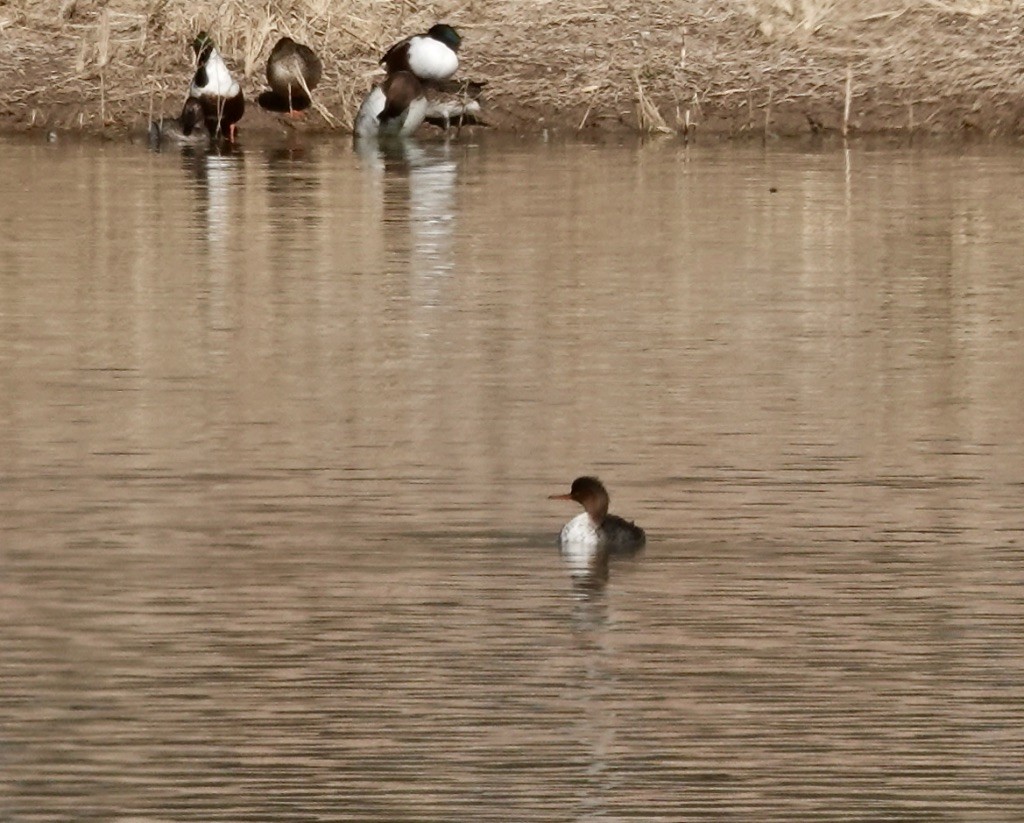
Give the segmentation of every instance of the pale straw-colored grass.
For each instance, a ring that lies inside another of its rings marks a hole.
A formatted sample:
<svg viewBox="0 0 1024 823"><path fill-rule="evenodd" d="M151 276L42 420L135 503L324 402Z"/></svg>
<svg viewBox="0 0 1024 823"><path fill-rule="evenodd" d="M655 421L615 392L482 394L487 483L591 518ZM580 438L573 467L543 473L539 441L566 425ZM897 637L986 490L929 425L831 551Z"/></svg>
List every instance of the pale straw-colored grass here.
<svg viewBox="0 0 1024 823"><path fill-rule="evenodd" d="M388 45L441 19L454 24L464 36L461 76L487 82L483 101L485 119L519 129L604 127L696 133L708 128L764 133L816 126L854 131L873 127L953 130L969 120L994 131L1019 131L1024 82L1020 61L1024 14L1023 0L646 0L536 0L467 0L431 3L414 0L210 0L9 0L0 10L0 110L9 122L28 122L30 114L95 127L107 122L137 123L153 108L167 112L181 105L191 74L190 41L200 29L211 33L251 100L265 86L264 63L275 40L284 33L313 47L322 56L325 73L314 99L347 126L364 92L380 75L376 60Z"/></svg>

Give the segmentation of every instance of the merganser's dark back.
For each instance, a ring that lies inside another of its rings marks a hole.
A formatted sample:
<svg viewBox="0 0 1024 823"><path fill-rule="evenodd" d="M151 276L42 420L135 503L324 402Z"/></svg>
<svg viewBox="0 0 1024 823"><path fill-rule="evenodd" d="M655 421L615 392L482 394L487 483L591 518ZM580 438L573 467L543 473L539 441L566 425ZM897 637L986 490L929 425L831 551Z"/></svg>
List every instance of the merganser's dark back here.
<svg viewBox="0 0 1024 823"><path fill-rule="evenodd" d="M614 515L608 515L602 523L599 529L604 536L605 544L611 555L626 556L635 554L645 547L646 535L644 530L633 522Z"/></svg>

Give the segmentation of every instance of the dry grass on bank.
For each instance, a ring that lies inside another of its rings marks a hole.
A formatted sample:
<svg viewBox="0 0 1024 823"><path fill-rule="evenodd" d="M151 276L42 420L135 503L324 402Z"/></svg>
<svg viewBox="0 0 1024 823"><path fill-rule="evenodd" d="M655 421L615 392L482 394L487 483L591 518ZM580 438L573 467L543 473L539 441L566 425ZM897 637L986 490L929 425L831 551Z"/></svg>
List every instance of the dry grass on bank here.
<svg viewBox="0 0 1024 823"><path fill-rule="evenodd" d="M179 108L192 70L188 43L199 29L211 31L251 99L263 86L264 61L274 41L283 33L314 46L324 58L325 72L319 100L348 125L360 97L378 75L376 58L392 41L442 19L455 24L464 35L463 76L488 82L485 109L493 123L519 129L557 127L573 130L596 127L675 132L696 128L731 132L804 131L811 129L928 129L946 132L973 126L990 132L1022 132L1024 4L1021 0L827 0L609 0L471 0L428 3L415 0L272 0L259 5L241 0L108 0L10 0L0 10L0 116L7 127L44 124L92 129L141 125L152 111L171 112Z"/></svg>

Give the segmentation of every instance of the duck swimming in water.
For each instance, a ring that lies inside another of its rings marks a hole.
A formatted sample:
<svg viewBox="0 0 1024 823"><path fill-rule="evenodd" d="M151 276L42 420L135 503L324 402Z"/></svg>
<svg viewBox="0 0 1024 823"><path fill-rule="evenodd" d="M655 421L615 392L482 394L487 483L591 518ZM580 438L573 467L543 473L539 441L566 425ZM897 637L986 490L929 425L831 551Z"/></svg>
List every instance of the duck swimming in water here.
<svg viewBox="0 0 1024 823"><path fill-rule="evenodd" d="M312 102L310 93L318 84L322 75L322 63L311 48L286 36L279 39L273 48L267 62L266 74L271 90L260 95L258 101L262 107L274 111L286 111L291 117L309 107Z"/></svg>
<svg viewBox="0 0 1024 823"><path fill-rule="evenodd" d="M233 79L222 57L215 47L213 41L206 32L200 32L193 42L192 47L196 55L197 68L190 89L189 96L198 99L203 109L207 128L213 137L225 136L229 142L234 142L237 123L244 113L244 97L238 82Z"/></svg>
<svg viewBox="0 0 1024 823"><path fill-rule="evenodd" d="M550 499L571 500L581 504L585 511L568 522L560 532L560 544L564 554L574 557L586 556L603 551L611 555L628 556L634 554L644 547L646 539L645 530L622 518L608 513L610 498L603 484L595 477L583 476L574 479L569 494L550 495Z"/></svg>

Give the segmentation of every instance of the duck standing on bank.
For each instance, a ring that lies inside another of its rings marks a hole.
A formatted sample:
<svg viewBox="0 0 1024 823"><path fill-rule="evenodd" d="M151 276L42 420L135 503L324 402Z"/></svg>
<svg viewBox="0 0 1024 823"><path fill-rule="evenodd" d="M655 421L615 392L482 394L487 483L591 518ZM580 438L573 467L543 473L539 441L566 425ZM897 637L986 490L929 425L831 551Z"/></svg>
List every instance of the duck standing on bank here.
<svg viewBox="0 0 1024 823"><path fill-rule="evenodd" d="M403 40L390 47L380 61L389 75L401 71L409 71L424 82L439 82L451 78L459 67L458 51L461 44L461 37L453 27L447 24L439 23L431 27L426 33L414 35Z"/></svg>
<svg viewBox="0 0 1024 823"><path fill-rule="evenodd" d="M426 96L426 86L449 79L459 67L458 51L462 39L451 25L435 24L425 33L411 36L390 47L380 61L387 73L385 80L372 88L361 105L356 118L355 132L358 137L405 136L413 133L422 123L427 113L428 104Z"/></svg>
<svg viewBox="0 0 1024 823"><path fill-rule="evenodd" d="M196 58L197 67L190 89L189 96L197 99L202 106L207 129L215 139L223 134L230 143L235 141L236 126L244 112L244 97L238 82L233 79L222 57L207 32L199 32L192 45Z"/></svg>
<svg viewBox="0 0 1024 823"><path fill-rule="evenodd" d="M262 93L258 99L259 105L269 110L286 112L293 118L312 104L311 92L319 84L322 74L322 62L311 48L286 36L279 39L272 50L267 62L266 75L272 91Z"/></svg>

